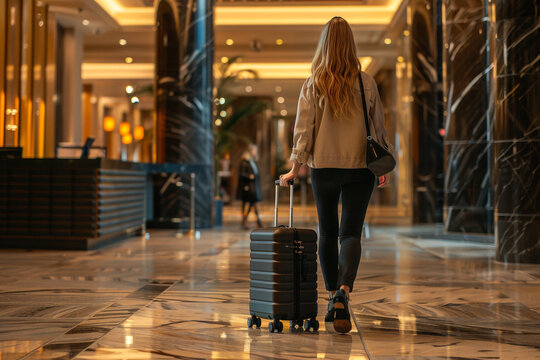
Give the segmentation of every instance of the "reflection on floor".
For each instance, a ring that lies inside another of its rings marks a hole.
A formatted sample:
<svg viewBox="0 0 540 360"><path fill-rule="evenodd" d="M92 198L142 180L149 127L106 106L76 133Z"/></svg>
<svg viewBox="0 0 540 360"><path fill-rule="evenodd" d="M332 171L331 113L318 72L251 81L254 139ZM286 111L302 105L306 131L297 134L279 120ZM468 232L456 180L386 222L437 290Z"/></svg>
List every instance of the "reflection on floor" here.
<svg viewBox="0 0 540 360"><path fill-rule="evenodd" d="M506 265L493 262L493 245L455 240L415 239L400 234L414 230L410 227L371 227L370 238L364 241L364 253L352 299L356 327L347 335L334 334L326 330L323 321L318 333L289 332L287 323L283 334L270 334L263 319L263 329L247 329L249 246L248 233L235 227L202 232L200 239L176 238L174 231L152 231L149 239L135 238L92 252L28 251L0 250L0 359L178 359L267 359L271 358L288 359L411 359L540 359L540 266ZM319 277L319 320L324 316L326 292Z"/></svg>

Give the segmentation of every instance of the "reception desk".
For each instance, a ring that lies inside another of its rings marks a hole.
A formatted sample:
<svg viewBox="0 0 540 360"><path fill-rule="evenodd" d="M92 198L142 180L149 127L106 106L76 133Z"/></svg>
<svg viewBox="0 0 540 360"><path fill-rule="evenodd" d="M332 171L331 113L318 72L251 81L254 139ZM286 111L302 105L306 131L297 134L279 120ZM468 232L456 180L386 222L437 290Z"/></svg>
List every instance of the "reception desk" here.
<svg viewBox="0 0 540 360"><path fill-rule="evenodd" d="M140 233L144 228L146 171L139 164L103 159L1 159L0 164L0 247L88 250L122 237Z"/></svg>

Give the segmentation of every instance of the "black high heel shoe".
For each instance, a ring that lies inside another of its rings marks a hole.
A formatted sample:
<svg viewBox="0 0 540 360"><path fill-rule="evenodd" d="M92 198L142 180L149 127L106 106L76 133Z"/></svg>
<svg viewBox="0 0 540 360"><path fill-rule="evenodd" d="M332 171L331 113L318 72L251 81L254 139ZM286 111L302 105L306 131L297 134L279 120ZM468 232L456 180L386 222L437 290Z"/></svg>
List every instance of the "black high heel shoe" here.
<svg viewBox="0 0 540 360"><path fill-rule="evenodd" d="M335 294L329 304L329 310L325 318L325 322L333 322L333 327L335 331L342 333L347 333L352 329L348 304L348 298L344 290L340 289Z"/></svg>

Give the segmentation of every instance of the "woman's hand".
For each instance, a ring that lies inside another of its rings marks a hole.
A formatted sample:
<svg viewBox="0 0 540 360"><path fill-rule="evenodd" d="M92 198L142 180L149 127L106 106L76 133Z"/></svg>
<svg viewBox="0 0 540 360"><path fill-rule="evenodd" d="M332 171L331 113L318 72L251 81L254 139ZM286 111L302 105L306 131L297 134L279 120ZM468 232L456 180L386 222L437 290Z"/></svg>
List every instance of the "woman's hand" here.
<svg viewBox="0 0 540 360"><path fill-rule="evenodd" d="M301 165L300 164L295 162L294 164L293 162L293 166L289 172L285 174L280 175L279 179L280 181L280 186L283 186L288 187L289 185L289 181L295 179L297 175Z"/></svg>
<svg viewBox="0 0 540 360"><path fill-rule="evenodd" d="M389 174L386 174L382 176L379 176L379 185L376 187L380 188L388 184L389 182Z"/></svg>

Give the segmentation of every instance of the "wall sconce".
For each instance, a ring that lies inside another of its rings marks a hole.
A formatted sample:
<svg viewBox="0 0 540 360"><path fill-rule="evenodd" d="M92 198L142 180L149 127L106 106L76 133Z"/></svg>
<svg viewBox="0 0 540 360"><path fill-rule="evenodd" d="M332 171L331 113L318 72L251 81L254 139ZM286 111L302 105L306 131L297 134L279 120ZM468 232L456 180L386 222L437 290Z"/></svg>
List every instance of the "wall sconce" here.
<svg viewBox="0 0 540 360"><path fill-rule="evenodd" d="M106 132L110 132L114 131L115 127L115 118L109 115L104 118L104 122L103 123L104 129Z"/></svg>
<svg viewBox="0 0 540 360"><path fill-rule="evenodd" d="M127 145L132 143L133 139L132 135L129 133L128 133L122 136L122 143Z"/></svg>
<svg viewBox="0 0 540 360"><path fill-rule="evenodd" d="M119 132L121 136L122 136L126 135L130 133L131 129L129 122L124 121L120 124L119 128Z"/></svg>
<svg viewBox="0 0 540 360"><path fill-rule="evenodd" d="M144 130L143 126L137 126L134 128L133 135L134 139L137 140L142 140L144 137Z"/></svg>

